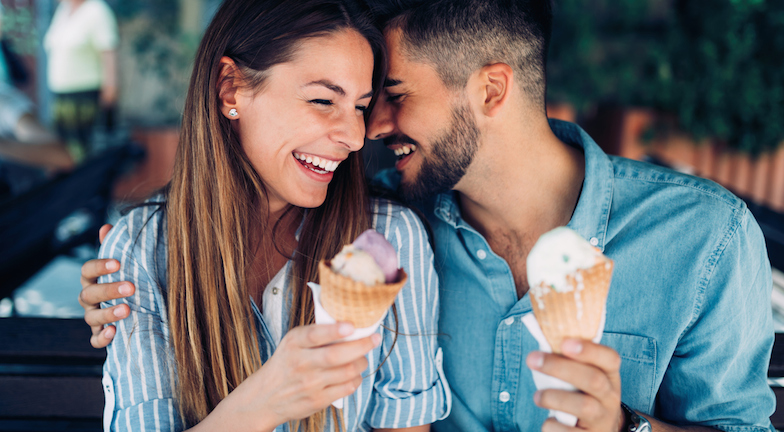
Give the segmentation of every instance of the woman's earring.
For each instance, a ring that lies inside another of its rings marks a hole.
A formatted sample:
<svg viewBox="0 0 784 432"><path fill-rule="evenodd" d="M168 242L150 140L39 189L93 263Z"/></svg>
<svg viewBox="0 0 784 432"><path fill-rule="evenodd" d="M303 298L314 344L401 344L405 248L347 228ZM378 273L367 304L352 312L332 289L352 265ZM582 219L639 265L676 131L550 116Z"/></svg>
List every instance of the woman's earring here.
<svg viewBox="0 0 784 432"><path fill-rule="evenodd" d="M237 110L235 108L231 108L229 112L229 116L234 117L236 117L238 114Z"/></svg>

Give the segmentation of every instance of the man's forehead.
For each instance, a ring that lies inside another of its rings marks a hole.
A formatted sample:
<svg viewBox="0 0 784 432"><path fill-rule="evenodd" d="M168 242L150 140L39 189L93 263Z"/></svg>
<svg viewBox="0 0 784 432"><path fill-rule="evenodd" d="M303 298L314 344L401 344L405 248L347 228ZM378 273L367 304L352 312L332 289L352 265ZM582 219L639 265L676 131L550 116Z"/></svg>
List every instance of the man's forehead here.
<svg viewBox="0 0 784 432"><path fill-rule="evenodd" d="M388 73L384 85L386 87L390 87L402 84L405 68L406 59L404 54L401 49L400 39L401 31L398 27L391 29L387 29L384 33L389 56Z"/></svg>
<svg viewBox="0 0 784 432"><path fill-rule="evenodd" d="M413 60L408 56L402 47L401 40L402 30L397 28L385 30L385 35L389 56L388 72L384 85L386 87L392 87L400 85L413 86L417 86L423 79L427 80L430 75L437 74L431 65Z"/></svg>

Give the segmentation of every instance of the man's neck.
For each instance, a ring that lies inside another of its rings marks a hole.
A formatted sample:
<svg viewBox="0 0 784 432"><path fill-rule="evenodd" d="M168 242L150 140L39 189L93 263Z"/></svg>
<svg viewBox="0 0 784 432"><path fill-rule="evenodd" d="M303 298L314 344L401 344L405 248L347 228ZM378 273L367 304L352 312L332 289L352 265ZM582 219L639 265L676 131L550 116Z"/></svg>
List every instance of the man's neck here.
<svg viewBox="0 0 784 432"><path fill-rule="evenodd" d="M480 152L466 175L455 188L459 193L462 217L485 237L493 250L508 262L514 274L520 298L528 289L525 280L525 258L533 245L540 235L556 227L566 225L570 220L578 201L584 177L585 164L583 153L559 140L551 131L545 119L535 125L530 124L503 128L503 133L484 136Z"/></svg>
<svg viewBox="0 0 784 432"><path fill-rule="evenodd" d="M551 131L548 124L544 123L532 128L506 128L506 133L486 137L474 165L455 189L460 193L461 215L473 226L481 232L491 232L498 229L510 231L526 231L538 226L549 228L565 225L570 219L577 202L584 177L585 161L581 151L559 140Z"/></svg>

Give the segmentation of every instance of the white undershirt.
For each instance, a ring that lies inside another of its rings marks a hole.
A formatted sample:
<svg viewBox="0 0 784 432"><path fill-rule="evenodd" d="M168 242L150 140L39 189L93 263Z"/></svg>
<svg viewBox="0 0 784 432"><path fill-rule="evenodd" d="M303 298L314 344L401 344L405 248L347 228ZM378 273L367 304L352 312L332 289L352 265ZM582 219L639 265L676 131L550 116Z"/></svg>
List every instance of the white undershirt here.
<svg viewBox="0 0 784 432"><path fill-rule="evenodd" d="M287 285L286 280L291 264L290 259L268 284L263 292L262 299L263 306L262 315L274 341L275 345L279 344L282 337L283 329L283 324L282 320L284 291Z"/></svg>

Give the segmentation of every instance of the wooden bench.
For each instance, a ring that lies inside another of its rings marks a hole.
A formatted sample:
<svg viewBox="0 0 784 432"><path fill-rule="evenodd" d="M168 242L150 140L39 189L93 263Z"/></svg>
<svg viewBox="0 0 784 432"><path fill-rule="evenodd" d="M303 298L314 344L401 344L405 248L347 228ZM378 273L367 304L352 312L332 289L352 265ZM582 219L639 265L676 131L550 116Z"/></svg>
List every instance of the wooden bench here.
<svg viewBox="0 0 784 432"><path fill-rule="evenodd" d="M0 318L0 431L102 431L102 416L104 398L101 386L102 365L106 355L105 350L94 349L89 343L89 330L82 319L19 318Z"/></svg>

